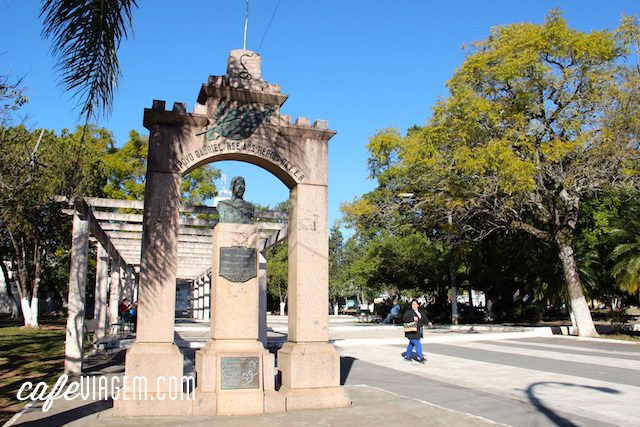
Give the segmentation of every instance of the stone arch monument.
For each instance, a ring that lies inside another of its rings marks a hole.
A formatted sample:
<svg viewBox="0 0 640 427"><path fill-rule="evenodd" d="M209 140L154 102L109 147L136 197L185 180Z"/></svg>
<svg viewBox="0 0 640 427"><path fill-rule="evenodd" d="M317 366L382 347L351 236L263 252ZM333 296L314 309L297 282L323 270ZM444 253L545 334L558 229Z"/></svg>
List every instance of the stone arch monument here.
<svg viewBox="0 0 640 427"><path fill-rule="evenodd" d="M259 388L250 390L226 390L220 387L221 376L229 375L221 364L220 350L234 338L215 331L236 320L235 314L217 306L212 294L212 335L207 347L215 350L197 354L197 384L194 401L120 398L114 402L115 416L258 413L307 408L342 407L351 405L340 385L339 355L328 341L328 218L327 208L328 172L328 141L336 133L329 129L326 121L316 121L312 126L307 118L299 118L293 123L279 110L287 98L276 84L271 84L262 79L260 57L256 52L235 49L229 55L226 76L211 76L202 87L193 113L188 113L183 103L174 103L172 111L165 110L165 101L153 101L153 107L144 111L144 126L150 131L139 286L137 340L127 354L125 372L127 378L145 376L150 396L166 393L168 385L156 378L182 378L184 357L174 343L174 316L181 178L196 168L211 162L223 160L239 160L264 168L280 179L290 189L289 248L289 296L288 341L278 352L278 368L281 379L281 388L276 392L274 386L273 357L261 347L256 349L261 364ZM243 338L257 342L257 315L255 329L251 326ZM125 388L124 395L134 390Z"/></svg>

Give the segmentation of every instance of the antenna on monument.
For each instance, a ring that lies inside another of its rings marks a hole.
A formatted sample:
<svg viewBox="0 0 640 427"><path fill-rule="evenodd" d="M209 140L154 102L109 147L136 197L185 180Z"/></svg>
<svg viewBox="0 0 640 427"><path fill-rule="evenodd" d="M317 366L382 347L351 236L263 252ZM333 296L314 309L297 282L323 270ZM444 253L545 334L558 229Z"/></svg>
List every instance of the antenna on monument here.
<svg viewBox="0 0 640 427"><path fill-rule="evenodd" d="M247 38L248 21L249 15L249 0L246 0L246 5L245 20L244 27L243 46L243 50L246 50Z"/></svg>

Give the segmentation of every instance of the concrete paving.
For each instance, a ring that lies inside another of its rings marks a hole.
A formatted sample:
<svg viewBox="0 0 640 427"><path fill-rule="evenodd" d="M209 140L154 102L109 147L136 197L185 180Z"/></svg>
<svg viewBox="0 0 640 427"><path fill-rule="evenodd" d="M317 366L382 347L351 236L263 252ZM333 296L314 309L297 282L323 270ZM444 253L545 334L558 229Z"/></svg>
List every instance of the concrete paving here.
<svg viewBox="0 0 640 427"><path fill-rule="evenodd" d="M339 348L342 355L358 361L354 366L366 362L376 366L367 373L357 373L357 379L350 374L347 381L363 381L368 377L367 384L389 389L405 374L411 375L414 392L428 397L428 401L450 409L475 414L497 422L518 426L545 425L640 425L637 413L637 398L640 394L640 345L618 344L610 341L586 342L571 338L559 337L442 344L425 344L428 361L426 365L405 362L400 356L405 346L353 347ZM376 376L371 373L373 369L380 371Z"/></svg>
<svg viewBox="0 0 640 427"><path fill-rule="evenodd" d="M134 426L138 427L155 426L276 426L354 426L358 425L377 426L398 422L414 426L439 426L443 425L462 426L495 425L495 423L475 416L458 413L418 399L400 395L372 387L347 385L346 389L353 402L353 407L345 409L310 410L252 416L214 417L143 417L132 419L114 418L112 414L112 401L84 403L80 406L72 405L65 409L60 405L45 418L34 416L38 410L37 406L32 408L33 412L26 414L14 425L27 426L55 426L59 425L78 426Z"/></svg>
<svg viewBox="0 0 640 427"><path fill-rule="evenodd" d="M586 340L563 337L540 337L536 331L504 329L450 331L446 329L431 331L423 341L428 360L426 365L405 361L400 355L405 348L401 328L392 326L357 324L341 318L331 320L330 331L341 354L341 380L353 402L353 407L347 409L303 411L256 416L176 418L160 417L123 420L112 417L112 401L56 401L48 414L40 410L40 403L29 406L22 415L13 419L10 425L35 426L73 425L138 426L224 425L313 426L355 425L378 426L401 424L420 426L444 425L457 426L499 424L517 426L607 426L611 425L640 426L637 410L637 398L640 394L640 345L606 340ZM176 338L184 340L185 374L193 374L194 349L188 341L198 342L209 332L206 322L180 323L176 329ZM90 375L119 376L123 371L124 352L93 360ZM286 332L286 317L269 321L272 341L278 341Z"/></svg>

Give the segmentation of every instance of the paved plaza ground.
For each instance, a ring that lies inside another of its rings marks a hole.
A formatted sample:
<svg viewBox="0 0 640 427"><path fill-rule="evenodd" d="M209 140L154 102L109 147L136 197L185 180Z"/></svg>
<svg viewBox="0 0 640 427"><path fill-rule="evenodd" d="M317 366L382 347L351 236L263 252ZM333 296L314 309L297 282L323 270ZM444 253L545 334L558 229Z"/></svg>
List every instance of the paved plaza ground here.
<svg viewBox="0 0 640 427"><path fill-rule="evenodd" d="M482 328L452 330L444 328L431 331L423 341L428 360L426 365L405 361L400 355L404 348L401 328L397 326L358 324L349 319L332 318L329 331L342 357L342 381L354 405L347 409L313 410L255 416L177 419L171 418L113 419L112 402L56 401L49 413L43 414L35 404L14 420L11 425L34 426L72 425L81 426L95 425L176 426L182 425L275 426L374 426L397 425L433 426L438 425L459 426L493 424L524 426L582 425L587 426L640 426L637 404L640 393L640 344L549 335L545 329L513 330L486 330ZM208 323L187 322L176 325L176 338L186 356L185 373L193 373L193 356L208 334ZM109 359L93 359L93 372L108 375L121 375L123 368L123 353L116 353ZM286 318L269 317L270 342L274 343L286 337Z"/></svg>

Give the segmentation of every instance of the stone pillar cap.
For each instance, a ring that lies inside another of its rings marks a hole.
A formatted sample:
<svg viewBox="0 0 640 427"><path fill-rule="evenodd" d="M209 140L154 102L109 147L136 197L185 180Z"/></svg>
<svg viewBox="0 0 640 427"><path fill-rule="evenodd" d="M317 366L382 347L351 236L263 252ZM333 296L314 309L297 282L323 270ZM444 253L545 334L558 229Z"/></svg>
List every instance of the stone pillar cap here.
<svg viewBox="0 0 640 427"><path fill-rule="evenodd" d="M231 50L227 62L227 76L232 79L253 80L262 80L261 71L261 56L256 52L250 50L240 49Z"/></svg>

